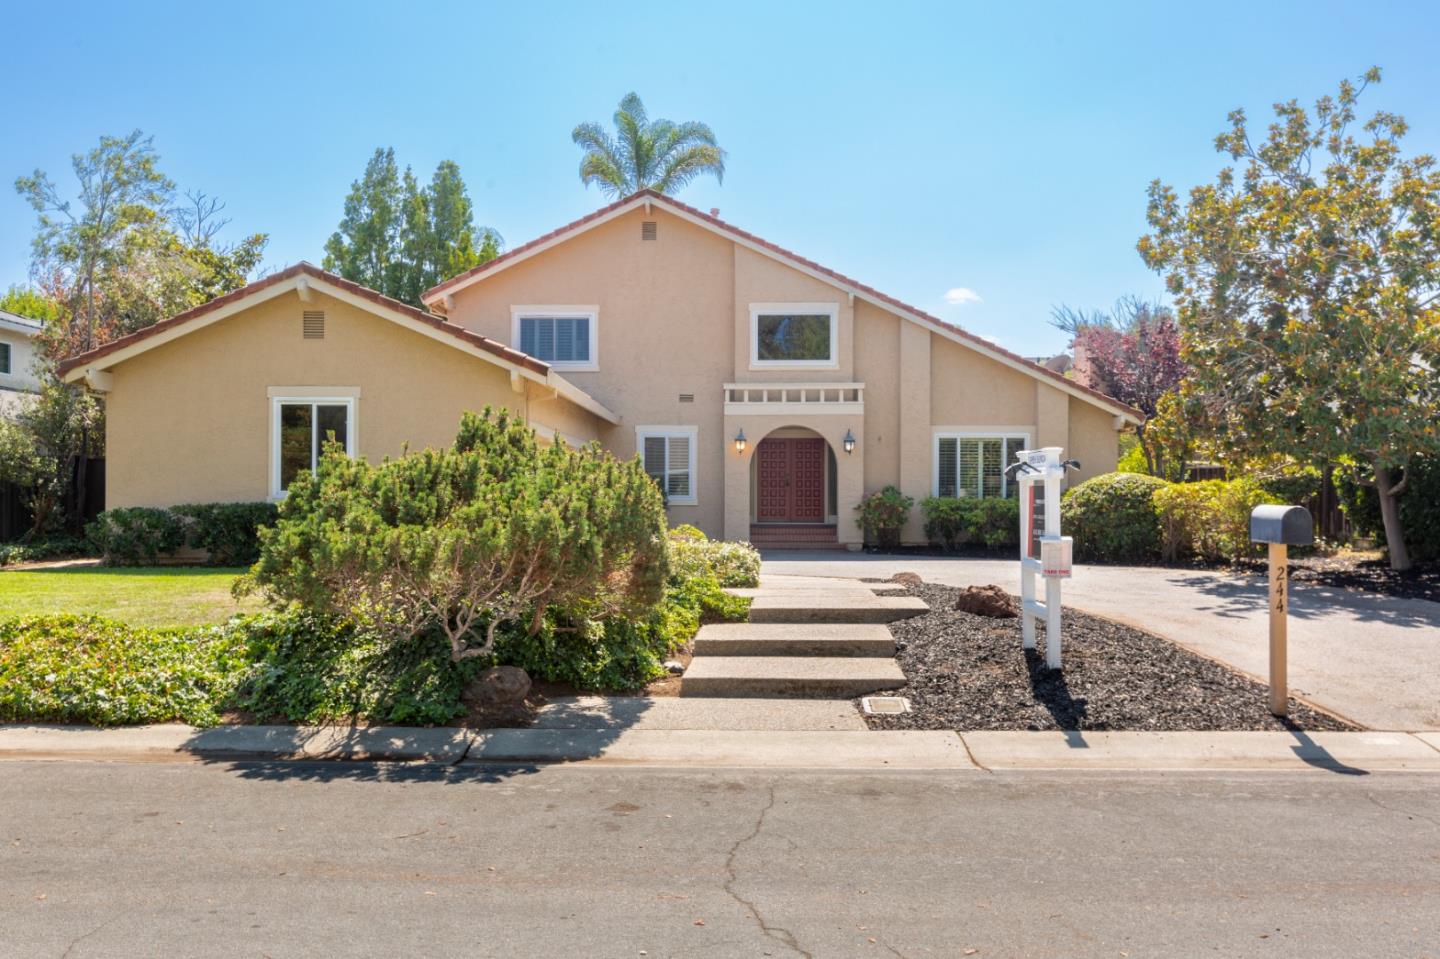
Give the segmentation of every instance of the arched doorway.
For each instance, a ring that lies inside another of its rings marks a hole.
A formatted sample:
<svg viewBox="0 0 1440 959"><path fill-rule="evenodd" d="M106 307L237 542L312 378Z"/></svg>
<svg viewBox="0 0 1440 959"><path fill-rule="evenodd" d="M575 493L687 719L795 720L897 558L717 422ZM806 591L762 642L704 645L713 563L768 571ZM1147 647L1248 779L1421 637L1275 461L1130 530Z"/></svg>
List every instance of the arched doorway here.
<svg viewBox="0 0 1440 959"><path fill-rule="evenodd" d="M788 427L772 431L760 441L755 451L752 482L753 522L757 524L826 524L834 510L835 460L826 440L813 430L800 427Z"/></svg>

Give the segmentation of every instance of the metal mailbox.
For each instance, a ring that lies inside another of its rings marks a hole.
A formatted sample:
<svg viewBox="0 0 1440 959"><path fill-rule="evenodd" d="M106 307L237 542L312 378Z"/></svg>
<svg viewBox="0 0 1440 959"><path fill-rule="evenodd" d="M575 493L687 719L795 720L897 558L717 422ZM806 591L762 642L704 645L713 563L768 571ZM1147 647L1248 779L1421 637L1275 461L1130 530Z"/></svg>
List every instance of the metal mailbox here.
<svg viewBox="0 0 1440 959"><path fill-rule="evenodd" d="M1304 546L1312 545L1314 541L1313 520L1308 510L1303 507L1286 505L1260 505L1252 510L1250 521L1250 538L1252 542Z"/></svg>

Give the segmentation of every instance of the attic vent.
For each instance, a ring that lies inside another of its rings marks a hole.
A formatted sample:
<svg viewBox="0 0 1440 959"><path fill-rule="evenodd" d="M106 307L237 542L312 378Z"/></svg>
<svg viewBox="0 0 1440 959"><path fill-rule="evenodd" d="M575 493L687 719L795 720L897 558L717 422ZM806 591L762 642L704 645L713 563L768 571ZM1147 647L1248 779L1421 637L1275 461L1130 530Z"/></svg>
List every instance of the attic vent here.
<svg viewBox="0 0 1440 959"><path fill-rule="evenodd" d="M325 335L325 313L321 311L304 311L302 326L304 339L323 339Z"/></svg>
<svg viewBox="0 0 1440 959"><path fill-rule="evenodd" d="M693 403L695 398L694 393L680 393L678 399L680 403Z"/></svg>
<svg viewBox="0 0 1440 959"><path fill-rule="evenodd" d="M657 221L642 221L641 238L644 241L653 241L657 239Z"/></svg>

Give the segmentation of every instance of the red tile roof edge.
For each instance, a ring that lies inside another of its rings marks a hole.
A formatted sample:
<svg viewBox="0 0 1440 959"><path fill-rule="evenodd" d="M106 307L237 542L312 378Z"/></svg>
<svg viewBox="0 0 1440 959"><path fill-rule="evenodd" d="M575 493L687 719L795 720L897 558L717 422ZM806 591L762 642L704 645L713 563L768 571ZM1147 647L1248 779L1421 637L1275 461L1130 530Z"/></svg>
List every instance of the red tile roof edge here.
<svg viewBox="0 0 1440 959"><path fill-rule="evenodd" d="M304 261L179 314L85 352L63 359L57 367L62 374L219 309L302 274L309 276L425 324L514 364L544 375L550 370L549 364L424 311L386 296L374 290L321 269Z"/></svg>
<svg viewBox="0 0 1440 959"><path fill-rule="evenodd" d="M440 284L421 294L426 300L470 279L481 275L533 249L642 198L671 206L707 223L723 232L747 241L826 276L840 284L851 287L895 308L908 312L975 344L1024 365L1027 369L1130 413L1141 420L1145 417L1141 411L1101 392L1078 383L1031 360L867 285L664 194L648 189L630 195L521 245Z"/></svg>

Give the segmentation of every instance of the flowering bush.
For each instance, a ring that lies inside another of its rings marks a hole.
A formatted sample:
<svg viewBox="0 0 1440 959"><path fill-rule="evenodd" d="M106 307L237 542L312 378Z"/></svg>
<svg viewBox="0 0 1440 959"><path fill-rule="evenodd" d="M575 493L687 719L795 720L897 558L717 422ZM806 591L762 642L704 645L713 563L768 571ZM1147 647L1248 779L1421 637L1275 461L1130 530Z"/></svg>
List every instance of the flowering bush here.
<svg viewBox="0 0 1440 959"><path fill-rule="evenodd" d="M677 584L689 579L713 576L722 588L753 587L758 585L761 558L758 551L748 543L723 540L711 540L699 529L688 524L672 528L667 537L670 565L670 583Z"/></svg>

